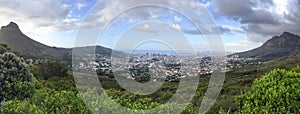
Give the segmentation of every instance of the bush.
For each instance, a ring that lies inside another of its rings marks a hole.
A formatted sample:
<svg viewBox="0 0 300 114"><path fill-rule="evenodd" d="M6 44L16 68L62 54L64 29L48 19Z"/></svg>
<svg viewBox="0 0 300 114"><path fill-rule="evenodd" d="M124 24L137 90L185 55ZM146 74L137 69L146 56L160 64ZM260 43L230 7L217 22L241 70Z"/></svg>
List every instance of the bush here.
<svg viewBox="0 0 300 114"><path fill-rule="evenodd" d="M300 88L300 73L294 72L295 71L279 70L274 70L269 73L265 75L259 80L255 81L250 91L241 96L237 98L237 102L239 106L240 109L239 109L238 113L299 113L300 111Z"/></svg>
<svg viewBox="0 0 300 114"><path fill-rule="evenodd" d="M27 66L21 58L12 53L8 52L4 52L4 53L0 55L0 92L0 101L6 100L17 99L24 99L30 97L33 93L35 89L34 83L32 81L32 76Z"/></svg>
<svg viewBox="0 0 300 114"><path fill-rule="evenodd" d="M63 91L63 90L67 91L71 91L76 92L77 90L74 80L69 78L65 78L51 77L53 78L49 78L48 80L40 80L40 84L41 83L43 87L45 87L56 90L57 91Z"/></svg>
<svg viewBox="0 0 300 114"><path fill-rule="evenodd" d="M147 111L154 108L158 108L150 111L152 111L156 114L171 114L175 113L179 111L184 111L183 113L184 114L197 114L198 109L193 109L192 105L188 104L185 110L182 109L185 109L184 104L174 103L167 103L163 105L159 103L155 102L151 102L151 98L140 98L133 102L128 99L124 98L111 99L113 100L114 101L109 101L110 99L106 99L103 95L98 95L91 93L86 93L82 96L85 97L87 102L87 106L89 106L93 112L98 113L109 114L107 113L120 114L135 113L138 111L143 114L148 112ZM122 107L124 108L120 108L120 106Z"/></svg>
<svg viewBox="0 0 300 114"><path fill-rule="evenodd" d="M83 114L91 114L91 111L85 107L85 105L78 95L76 93L68 91L63 91L59 92L46 89L41 89L43 90L37 90L35 94L32 98L26 100L20 101L22 100L11 100L6 103L1 112L6 114L7 113L11 114L11 113L32 114L41 114L45 113L56 114L56 113L61 114L78 114L76 113Z"/></svg>
<svg viewBox="0 0 300 114"><path fill-rule="evenodd" d="M35 77L40 80L46 80L53 77L66 77L70 76L68 74L68 70L69 72L67 65L63 63L54 61L47 61L49 62L45 62L31 67L31 70Z"/></svg>
<svg viewBox="0 0 300 114"><path fill-rule="evenodd" d="M43 111L39 109L40 108L35 105L31 104L27 100L22 102L18 100L10 100L12 101L8 101L5 105L5 106L1 111L1 113L10 114L40 114L44 113Z"/></svg>
<svg viewBox="0 0 300 114"><path fill-rule="evenodd" d="M58 91L66 90L67 91L74 91L78 90L76 88L75 82L71 73L68 73L69 71L68 67L63 63L53 61L49 61L49 62L42 63L37 65L32 65L30 71L31 69L31 71L40 83L42 87L43 86Z"/></svg>
<svg viewBox="0 0 300 114"><path fill-rule="evenodd" d="M191 104L187 104L187 105L186 109L183 104L177 103L171 102L173 103L167 103L163 104L156 102L155 102L149 97L139 97L126 91L120 91L114 90L110 89L112 90L106 90L106 92L110 98L110 99L105 98L103 94L99 94L90 91L83 94L82 95L85 99L87 103L87 106L89 106L93 112L97 113L101 112L102 113L130 113L138 111L142 113L147 113L146 109L147 110L150 110L156 108L158 108L155 110L151 110L155 112L153 113L164 114L171 114L179 111L183 111L182 113L185 114L194 114L198 113L198 107L197 109L193 108ZM123 109L119 109L121 108L116 105L119 105L126 108ZM183 110L185 108L184 112Z"/></svg>
<svg viewBox="0 0 300 114"><path fill-rule="evenodd" d="M71 114L84 113L91 113L85 106L85 105L78 95L76 93L69 91L60 91L62 92L57 92L54 94L45 98L42 102L41 104L42 104L41 108L46 112L57 113Z"/></svg>
<svg viewBox="0 0 300 114"><path fill-rule="evenodd" d="M292 69L292 71L299 72L300 74L300 66L298 64L296 67Z"/></svg>

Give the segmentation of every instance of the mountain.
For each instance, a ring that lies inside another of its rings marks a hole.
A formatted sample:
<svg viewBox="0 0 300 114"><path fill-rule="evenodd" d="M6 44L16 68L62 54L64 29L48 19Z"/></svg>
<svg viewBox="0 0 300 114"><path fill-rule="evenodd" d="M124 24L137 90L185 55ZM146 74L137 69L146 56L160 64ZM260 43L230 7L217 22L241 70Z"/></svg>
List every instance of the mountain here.
<svg viewBox="0 0 300 114"><path fill-rule="evenodd" d="M21 31L16 23L12 22L11 22L6 26L1 27L0 32L0 43L7 44L9 48L11 48L12 51L25 58L40 59L46 59L59 60L63 60L71 57L71 49L67 49L61 48L50 47L35 41L30 38L21 32Z"/></svg>
<svg viewBox="0 0 300 114"><path fill-rule="evenodd" d="M0 43L5 44L7 44L10 49L14 52L23 57L27 59L45 59L61 61L65 61L69 63L71 62L72 53L72 49L62 48L50 47L39 42L35 41L24 34L21 31L16 23L12 22L11 22L6 26L1 27L0 32ZM87 50L95 49L95 53L98 54L102 54L107 56L111 56L110 55L113 50L111 49L100 46L92 46L88 46L86 47L76 47L76 48L84 53L89 51ZM115 51L119 54L124 54L121 52Z"/></svg>
<svg viewBox="0 0 300 114"><path fill-rule="evenodd" d="M246 57L257 58L263 61L266 61L282 57L290 55L299 54L300 52L300 36L287 32L285 32L279 36L275 36L269 40L264 43L263 45L255 49L249 51L233 54L231 55L239 55L239 57Z"/></svg>

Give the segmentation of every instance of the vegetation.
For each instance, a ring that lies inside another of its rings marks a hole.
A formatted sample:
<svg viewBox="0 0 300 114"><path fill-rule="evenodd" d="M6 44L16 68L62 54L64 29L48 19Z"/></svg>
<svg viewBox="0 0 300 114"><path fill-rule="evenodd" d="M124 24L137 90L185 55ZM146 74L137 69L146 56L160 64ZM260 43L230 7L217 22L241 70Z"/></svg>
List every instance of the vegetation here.
<svg viewBox="0 0 300 114"><path fill-rule="evenodd" d="M130 72L134 79L139 82L146 82L150 81L151 76L149 72L149 68L145 67L138 69L129 69Z"/></svg>
<svg viewBox="0 0 300 114"><path fill-rule="evenodd" d="M2 113L13 113L32 114L51 113L51 114L58 113L72 114L83 113L92 113L85 106L83 102L81 101L80 96L73 92L69 91L60 91L62 92L47 90L49 89L41 89L43 90L38 90L32 98L23 101L17 100L12 100L7 102L5 106L2 110Z"/></svg>
<svg viewBox="0 0 300 114"><path fill-rule="evenodd" d="M37 65L33 66L31 70L32 72L36 77L38 79L46 80L53 77L64 77L68 76L68 67L64 64L59 62L53 61L46 61L48 62L41 63Z"/></svg>
<svg viewBox="0 0 300 114"><path fill-rule="evenodd" d="M238 102L240 108L239 108L238 112L245 113L299 113L300 111L300 88L300 73L294 72L295 71L279 70L275 70L265 75L259 80L255 81L250 91L237 98L237 102Z"/></svg>
<svg viewBox="0 0 300 114"><path fill-rule="evenodd" d="M6 44L0 44L0 54L2 54L9 51L10 50Z"/></svg>
<svg viewBox="0 0 300 114"><path fill-rule="evenodd" d="M64 90L73 91L75 92L77 90L75 84L73 77L66 64L54 61L46 61L48 62L43 62L39 64L35 65L31 65L31 67L30 68L32 73L37 79L43 87L45 87L56 90L57 91L62 91Z"/></svg>
<svg viewBox="0 0 300 114"><path fill-rule="evenodd" d="M33 81L32 76L27 66L23 61L23 60L14 54L10 52L8 52L8 50L5 46L1 45L0 48L1 52L0 57L0 92L1 90L0 97L0 101L4 101L14 99L24 99L29 97L32 96L33 92L35 88Z"/></svg>
<svg viewBox="0 0 300 114"><path fill-rule="evenodd" d="M93 112L112 113L116 109L115 105L112 106L103 95L103 91L98 90L98 88L83 88L87 92L82 94L77 93L77 89L74 82L72 74L66 64L53 61L49 61L34 65L27 66L21 58L10 52L6 45L0 45L0 68L1 66L0 76L1 96L0 113L18 113L25 114L30 113L35 114L46 113L85 113L89 114ZM213 106L207 113L295 113L300 113L299 101L300 91L300 69L299 65L300 61L297 56L291 56L284 59L273 60L259 66L245 66L238 70L227 73L226 79L222 90L216 102ZM122 112L117 113L127 113L131 111L141 111L145 114L148 109L159 108L163 108L168 110L155 113L173 113L181 108L185 104L166 103L175 93L183 94L190 89L188 85L184 91L177 91L179 82L166 82L161 88L151 95L136 95L125 90L112 78L106 78L99 75L99 79L107 94L115 103L128 108ZM185 114L197 114L203 98L208 86L209 76L201 76L197 90L192 100L182 113ZM89 98L87 104L80 98ZM289 70L272 70L279 67ZM100 106L110 107L103 110ZM260 75L267 72L270 72L264 75ZM284 62L278 63L279 60Z"/></svg>

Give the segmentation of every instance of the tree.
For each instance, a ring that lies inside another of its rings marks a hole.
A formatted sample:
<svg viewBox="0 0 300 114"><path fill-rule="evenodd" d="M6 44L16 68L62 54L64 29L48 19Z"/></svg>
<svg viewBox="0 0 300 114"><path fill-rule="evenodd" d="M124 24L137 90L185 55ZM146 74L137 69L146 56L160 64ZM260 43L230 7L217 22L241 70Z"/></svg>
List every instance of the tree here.
<svg viewBox="0 0 300 114"><path fill-rule="evenodd" d="M279 70L274 70L269 73L265 75L259 80L255 81L250 91L241 96L237 98L237 104L238 104L240 108L238 113L299 113L300 111L300 88L300 73L294 72L295 71Z"/></svg>
<svg viewBox="0 0 300 114"><path fill-rule="evenodd" d="M33 82L32 81L32 76L28 69L27 65L24 62L21 58L17 56L13 53L4 51L0 56L0 101L14 99L24 99L29 97L33 94L35 87ZM4 49L6 48L1 48Z"/></svg>
<svg viewBox="0 0 300 114"><path fill-rule="evenodd" d="M75 82L73 78L72 74L68 73L69 71L68 67L63 63L55 61L49 61L36 65L32 65L31 67L31 71L36 78L37 78L40 83L41 81L42 86L50 88L55 90L58 91L66 90L70 91L74 91L78 90L76 88Z"/></svg>
<svg viewBox="0 0 300 114"><path fill-rule="evenodd" d="M54 61L47 61L49 62L45 62L32 67L31 72L32 70L32 72L36 78L46 80L53 77L67 77L68 75L68 68L66 64L60 62Z"/></svg>

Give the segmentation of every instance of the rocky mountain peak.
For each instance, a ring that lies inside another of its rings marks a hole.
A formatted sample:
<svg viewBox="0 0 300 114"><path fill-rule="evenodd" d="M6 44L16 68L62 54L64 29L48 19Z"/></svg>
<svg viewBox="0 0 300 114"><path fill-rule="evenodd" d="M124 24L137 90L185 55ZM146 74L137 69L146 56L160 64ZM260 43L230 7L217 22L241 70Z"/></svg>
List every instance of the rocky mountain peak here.
<svg viewBox="0 0 300 114"><path fill-rule="evenodd" d="M297 36L289 32L284 31L286 32L283 32L280 36L280 37L284 37Z"/></svg>
<svg viewBox="0 0 300 114"><path fill-rule="evenodd" d="M14 22L10 22L8 25L4 26L1 27L1 31L2 30L15 31L20 32L19 26Z"/></svg>
<svg viewBox="0 0 300 114"><path fill-rule="evenodd" d="M272 37L272 38L265 42L262 46L255 49L250 50L245 52L237 53L240 57L245 57L258 58L264 61L270 60L281 57L300 53L300 36L293 34L289 32L283 32L281 35Z"/></svg>
<svg viewBox="0 0 300 114"><path fill-rule="evenodd" d="M291 48L296 46L299 47L300 45L300 37L294 34L287 32L283 32L280 36L276 36L266 42L263 46L269 48L279 48L283 46L286 47L291 47Z"/></svg>

